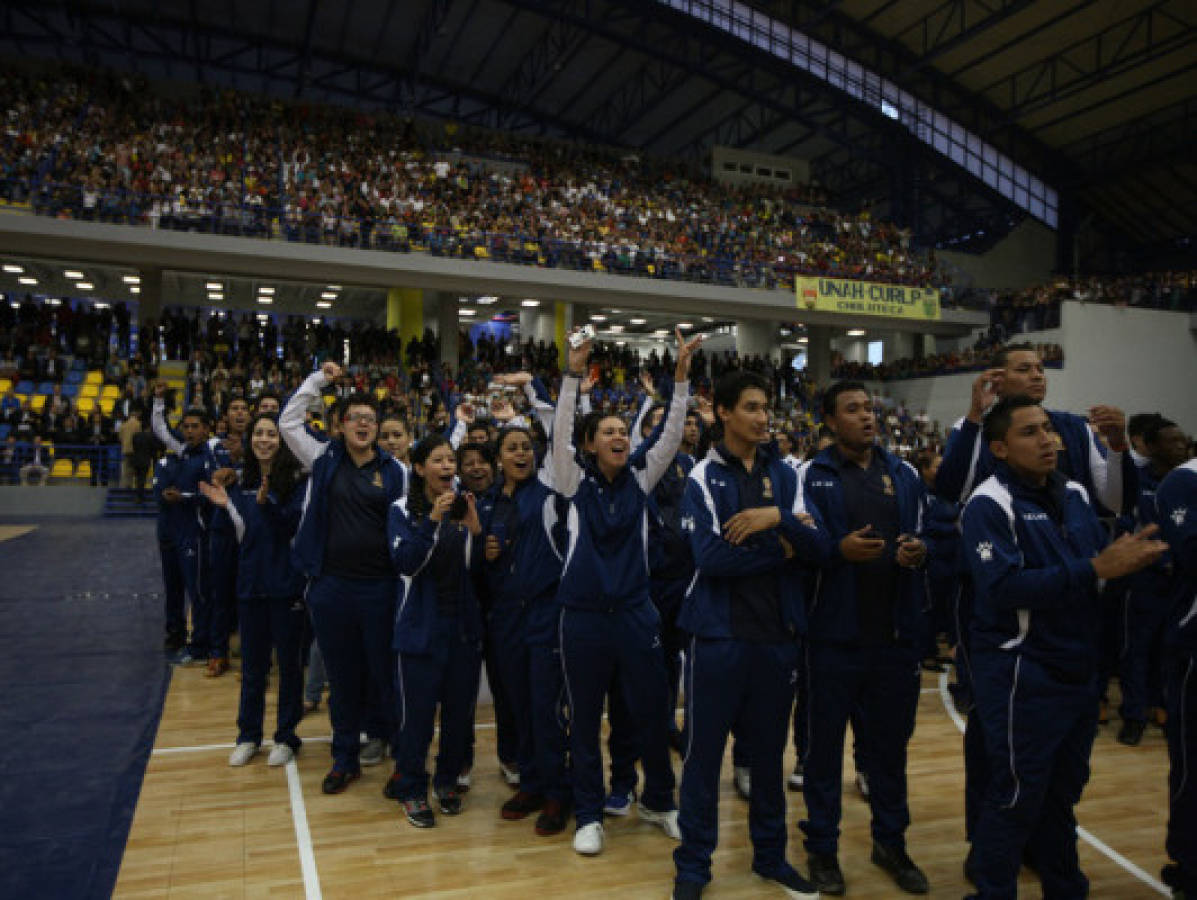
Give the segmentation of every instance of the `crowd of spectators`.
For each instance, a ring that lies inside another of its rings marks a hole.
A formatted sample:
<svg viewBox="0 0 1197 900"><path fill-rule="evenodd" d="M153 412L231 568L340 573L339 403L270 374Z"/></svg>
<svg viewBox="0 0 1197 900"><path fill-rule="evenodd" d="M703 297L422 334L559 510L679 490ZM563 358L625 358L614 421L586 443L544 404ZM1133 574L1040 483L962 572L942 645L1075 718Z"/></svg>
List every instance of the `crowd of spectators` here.
<svg viewBox="0 0 1197 900"><path fill-rule="evenodd" d="M844 360L841 353L833 353L832 377L885 381L890 381L983 371L991 367L993 358L1002 345L991 341L987 335L983 335L974 346L920 357L905 358L887 363L877 364ZM1035 345L1047 368L1063 368L1063 347L1054 343L1039 343Z"/></svg>
<svg viewBox="0 0 1197 900"><path fill-rule="evenodd" d="M0 382L7 382L0 398L0 436L7 444L9 458L0 471L10 482L41 441L54 454L80 460L94 455L93 482L104 483L115 477L119 455L93 453L89 448L120 446L126 457L132 450L133 436L147 424L148 393L163 358L186 360L181 395L170 398L176 411L195 405L207 409L219 433L227 403L236 396L252 401L269 392L283 398L325 357L348 363L333 390L335 397L366 390L378 396L383 410L404 416L416 437L446 426L462 396L484 398L495 374L530 370L555 392L560 377L560 361L556 346L531 340L520 343L481 335L475 344L462 332L458 366L441 363L438 341L430 329L403 342L396 333L371 324L291 316L280 319L167 307L159 322L148 322L132 335L124 306L65 300L52 304L27 297L16 304L0 303ZM817 428L818 392L803 373L765 357L699 350L691 367L695 397L709 398L713 381L731 369L746 368L766 376L778 400L773 412L775 425L807 443ZM600 342L595 347L586 386L593 408L634 416L648 385L663 387L675 363L668 349L642 354L629 346ZM100 372L108 399L81 412L77 381L84 371ZM21 384L35 385L42 398L16 390Z"/></svg>
<svg viewBox="0 0 1197 900"><path fill-rule="evenodd" d="M916 252L909 232L865 214L835 212L818 190L804 185L785 190L721 185L688 165L589 146L528 139L341 108L291 105L230 91L201 90L187 97L161 95L136 76L77 69L42 75L0 70L0 84L8 103L6 128L0 138L0 197L50 216L401 251L419 249L442 255L760 287L791 286L795 275L824 275L923 285L944 282L933 255Z"/></svg>
<svg viewBox="0 0 1197 900"><path fill-rule="evenodd" d="M1092 276L1074 279L1061 278L1019 291L991 291L988 296L992 341L1003 342L1016 334L1060 328L1061 303L1069 301L1176 311L1191 311L1197 308L1197 271L1179 271L1152 272L1130 276Z"/></svg>

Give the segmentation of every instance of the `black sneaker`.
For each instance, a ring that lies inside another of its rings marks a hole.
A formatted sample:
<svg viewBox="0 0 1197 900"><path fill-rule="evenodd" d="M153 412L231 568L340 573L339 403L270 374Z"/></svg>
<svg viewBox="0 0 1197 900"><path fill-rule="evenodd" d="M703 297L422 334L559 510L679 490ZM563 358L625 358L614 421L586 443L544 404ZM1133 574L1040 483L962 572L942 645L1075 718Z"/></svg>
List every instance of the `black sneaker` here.
<svg viewBox="0 0 1197 900"><path fill-rule="evenodd" d="M843 874L835 854L821 854L811 853L808 857L808 864L811 881L820 893L836 896L844 895L846 888Z"/></svg>
<svg viewBox="0 0 1197 900"><path fill-rule="evenodd" d="M545 804L545 798L541 795L536 795L520 790L501 806L501 817L506 820L521 820L530 814L543 808Z"/></svg>
<svg viewBox="0 0 1197 900"><path fill-rule="evenodd" d="M413 826L420 828L430 828L435 826L435 817L426 800L422 799L409 799L400 801L407 819Z"/></svg>
<svg viewBox="0 0 1197 900"><path fill-rule="evenodd" d="M439 807L441 812L446 815L456 815L461 813L463 806L462 800L459 792L455 789L439 789L435 791Z"/></svg>
<svg viewBox="0 0 1197 900"><path fill-rule="evenodd" d="M887 846L874 842L871 858L871 862L886 871L903 891L914 894L925 894L929 892L929 884L925 875L910 858L903 848Z"/></svg>
<svg viewBox="0 0 1197 900"><path fill-rule="evenodd" d="M567 825L569 812L565 805L555 798L549 798L545 804L543 812L539 815L535 824L535 834L542 836L548 836L557 834L563 831Z"/></svg>
<svg viewBox="0 0 1197 900"><path fill-rule="evenodd" d="M322 783L322 791L326 794L335 794L343 792L349 784L360 777L360 772L346 772L333 768L325 777Z"/></svg>
<svg viewBox="0 0 1197 900"><path fill-rule="evenodd" d="M399 801L403 799L400 793L400 788L401 774L398 772L393 772L389 777L383 788L383 795L388 799Z"/></svg>
<svg viewBox="0 0 1197 900"><path fill-rule="evenodd" d="M976 886L977 882L976 863L974 850L971 844L963 866L963 873L966 880L970 883Z"/></svg>
<svg viewBox="0 0 1197 900"><path fill-rule="evenodd" d="M819 891L814 884L803 878L792 866L786 865L775 872L767 874L755 869L753 870L760 878L780 885L788 896L797 900L819 900Z"/></svg>
<svg viewBox="0 0 1197 900"><path fill-rule="evenodd" d="M672 900L699 900L705 885L698 883L699 882L675 880L673 890L671 896Z"/></svg>
<svg viewBox="0 0 1197 900"><path fill-rule="evenodd" d="M1128 746L1138 746L1146 729L1146 722L1139 720L1127 720L1123 724L1117 736L1118 742Z"/></svg>

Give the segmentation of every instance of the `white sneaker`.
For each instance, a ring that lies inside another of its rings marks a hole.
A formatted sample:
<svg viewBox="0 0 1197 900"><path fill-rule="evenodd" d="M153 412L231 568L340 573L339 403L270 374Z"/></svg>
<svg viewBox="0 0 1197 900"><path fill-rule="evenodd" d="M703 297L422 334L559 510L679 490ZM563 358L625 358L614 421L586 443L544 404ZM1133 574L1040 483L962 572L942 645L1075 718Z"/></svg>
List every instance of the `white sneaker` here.
<svg viewBox="0 0 1197 900"><path fill-rule="evenodd" d="M678 819L678 809L661 812L652 810L638 802L637 807L638 818L642 821L660 826L668 837L678 841L682 840Z"/></svg>
<svg viewBox="0 0 1197 900"><path fill-rule="evenodd" d="M750 767L734 767L734 785L737 792L742 799L749 800L751 793L751 788Z"/></svg>
<svg viewBox="0 0 1197 900"><path fill-rule="evenodd" d="M380 738L373 738L366 741L361 747L359 754L359 764L367 767L379 765L384 759L386 747L386 743Z"/></svg>
<svg viewBox="0 0 1197 900"><path fill-rule="evenodd" d="M591 856L600 854L604 846L604 830L602 824L596 822L592 822L576 830L574 840L574 848L577 853Z"/></svg>
<svg viewBox="0 0 1197 900"><path fill-rule="evenodd" d="M471 769L464 769L457 777L456 784L459 791L465 792L469 790L471 786Z"/></svg>
<svg viewBox="0 0 1197 900"><path fill-rule="evenodd" d="M866 773L857 772L855 778L855 785L862 799L868 800L870 796L870 789Z"/></svg>
<svg viewBox="0 0 1197 900"><path fill-rule="evenodd" d="M517 768L509 766L500 761L499 766L501 775L507 785L513 787L518 787L520 783L520 774Z"/></svg>
<svg viewBox="0 0 1197 900"><path fill-rule="evenodd" d="M257 753L259 748L257 744L250 742L243 742L237 744L231 753L229 759L229 765L235 767L245 766Z"/></svg>
<svg viewBox="0 0 1197 900"><path fill-rule="evenodd" d="M274 745L268 757L268 765L273 767L284 766L296 757L294 751L287 743L279 743Z"/></svg>
<svg viewBox="0 0 1197 900"><path fill-rule="evenodd" d="M800 763L791 774L787 777L787 787L793 791L799 791L803 789L804 785L804 772Z"/></svg>

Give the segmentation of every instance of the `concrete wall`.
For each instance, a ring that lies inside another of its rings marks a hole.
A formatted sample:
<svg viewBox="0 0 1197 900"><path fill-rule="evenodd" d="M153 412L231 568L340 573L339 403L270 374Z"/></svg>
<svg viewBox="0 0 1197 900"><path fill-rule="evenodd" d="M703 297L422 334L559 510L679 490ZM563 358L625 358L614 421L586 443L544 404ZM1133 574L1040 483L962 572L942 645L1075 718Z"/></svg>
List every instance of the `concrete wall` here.
<svg viewBox="0 0 1197 900"><path fill-rule="evenodd" d="M1104 403L1118 406L1128 414L1155 410L1178 422L1190 434L1197 433L1197 339L1189 314L1067 302L1063 305L1061 329L1018 336L1032 343L1060 343L1065 351L1064 369L1048 369L1048 406L1082 414L1093 405ZM945 427L967 412L975 373L869 384L905 401L914 412L924 408Z"/></svg>
<svg viewBox="0 0 1197 900"><path fill-rule="evenodd" d="M1028 218L992 249L986 253L979 255L953 251L937 251L937 258L949 265L949 270L955 269L963 273L965 282L979 288L1018 289L1046 281L1050 278L1055 267L1057 234L1038 220Z"/></svg>
<svg viewBox="0 0 1197 900"><path fill-rule="evenodd" d="M748 184L764 184L782 187L810 182L810 162L800 158L772 155L722 146L717 146L712 149L712 178L722 183L737 185ZM789 178L779 178L776 174L778 170L788 174ZM758 174L758 169L768 170L769 175ZM735 170L730 170L727 164L735 164ZM751 169L745 173L744 168Z"/></svg>

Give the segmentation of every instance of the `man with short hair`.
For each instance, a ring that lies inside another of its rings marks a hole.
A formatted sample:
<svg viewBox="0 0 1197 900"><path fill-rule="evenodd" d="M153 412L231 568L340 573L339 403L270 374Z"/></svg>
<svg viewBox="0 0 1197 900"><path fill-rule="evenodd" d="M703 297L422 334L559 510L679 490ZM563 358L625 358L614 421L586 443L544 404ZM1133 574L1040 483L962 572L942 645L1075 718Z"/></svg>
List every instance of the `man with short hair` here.
<svg viewBox="0 0 1197 900"><path fill-rule="evenodd" d="M920 687L920 655L924 623L921 573L927 550L919 535L924 485L914 468L880 447L876 412L867 390L860 382L840 381L823 394L823 417L833 436L833 445L815 456L803 478L805 506L830 536L814 595L809 599L806 671L808 682L808 724L804 784L808 818L799 825L805 832L812 880L820 891L837 896L846 890L837 855L841 810L843 743L848 722L857 706L866 726L856 738L866 762L873 837L872 862L886 871L905 892L923 894L930 890L926 877L906 852L905 833L910 823L906 784L906 749L913 731Z"/></svg>
<svg viewBox="0 0 1197 900"><path fill-rule="evenodd" d="M43 444L41 436L35 434L32 439L32 444L28 452L27 461L20 467L19 474L21 486L29 486L35 482L44 487L47 483L53 459L53 450Z"/></svg>
<svg viewBox="0 0 1197 900"><path fill-rule="evenodd" d="M1172 600L1164 637L1165 671L1164 679L1167 708L1167 735L1170 766L1169 777L1169 815L1166 837L1166 851L1175 862L1165 867L1160 876L1175 892L1174 897L1197 897L1197 780L1192 773L1193 761L1197 759L1197 460L1190 459L1172 470L1161 482L1156 492L1156 506L1162 534L1169 544L1174 567L1174 579L1171 591Z"/></svg>
<svg viewBox="0 0 1197 900"><path fill-rule="evenodd" d="M687 742L679 815L682 843L673 854L677 870L673 898L687 900L698 897L710 878L711 856L718 839L718 785L726 740L733 729L750 747L749 829L753 847L753 872L781 886L790 897L818 897L817 890L786 861L785 795L782 782L782 761L799 659L797 640L805 625L802 589L795 567L798 555L813 561L823 556L825 536L803 510L795 473L765 445L768 435L769 383L755 373L736 371L724 376L715 387L715 411L722 428L722 440L688 475L681 512L681 525L688 535L697 572L683 603L677 627L693 636L686 653Z"/></svg>
<svg viewBox="0 0 1197 900"><path fill-rule="evenodd" d="M155 387L151 419L154 433L168 451L178 455L178 463L162 473L170 479L159 486L159 498L169 506L167 540L182 570L186 595L190 598L192 611L192 629L190 641L175 660L178 664L205 663L209 660L212 617L211 599L206 578L208 547L207 530L210 523L210 506L199 496L198 485L200 481L209 481L219 466L209 439L210 422L206 409L194 407L185 411L181 421L182 441L171 432L164 415L166 384L160 381Z"/></svg>
<svg viewBox="0 0 1197 900"><path fill-rule="evenodd" d="M989 776L973 838L973 874L980 900L1016 898L1018 873L1025 853L1029 852L1047 897L1085 897L1089 886L1077 860L1075 806L1086 782L1097 717L1098 580L1126 576L1158 560L1168 545L1151 538L1156 526L1110 543L1083 486L1058 471L1058 443L1051 415L1040 406L1038 398L1017 396L1002 398L987 415L983 433L994 462L992 475L977 488L963 511L963 545L976 589L971 641L976 721L983 736Z"/></svg>
<svg viewBox="0 0 1197 900"><path fill-rule="evenodd" d="M1132 747L1139 744L1146 726L1149 709L1163 710L1162 660L1158 657L1171 597L1171 559L1167 554L1154 565L1127 578L1126 632L1120 674L1122 704L1119 713L1123 721L1117 740ZM1133 524L1139 528L1159 523L1156 508L1156 492L1159 484L1168 473L1188 459L1187 436L1175 423L1156 415L1144 425L1142 437L1146 458L1138 473L1139 494Z"/></svg>
<svg viewBox="0 0 1197 900"><path fill-rule="evenodd" d="M950 432L935 481L935 492L948 502L963 503L994 470L995 461L981 434L987 409L999 398L1024 395L1043 403L1048 385L1041 356L1029 342L1005 346L994 355L994 366L974 379L969 410ZM1133 509L1138 475L1126 440L1124 414L1114 406L1100 405L1089 410L1089 419L1065 411L1048 410L1059 471L1083 486L1091 500L1118 514ZM965 731L965 817L966 839L971 841L988 774L985 765L986 756L977 724L969 711ZM965 580L957 594L955 616L961 627L961 642L957 650L958 680L966 697L970 692L970 621L972 613L972 585ZM966 877L970 877L974 855L970 852L965 862Z"/></svg>
<svg viewBox="0 0 1197 900"><path fill-rule="evenodd" d="M406 494L406 471L397 460L377 448L378 416L375 398L365 394L351 394L340 409L340 434L324 442L310 435L305 425L307 407L319 401L322 389L343 374L337 363L325 362L320 371L311 373L287 403L280 418L280 433L303 467L311 471L302 517L293 544L293 561L310 581L307 601L330 683L330 715L334 732L332 747L333 764L321 787L325 793L339 793L360 775L359 738L366 712L367 678L372 681L378 693L393 753L397 753L395 734L392 642L397 585L387 542L387 517L391 505Z"/></svg>

